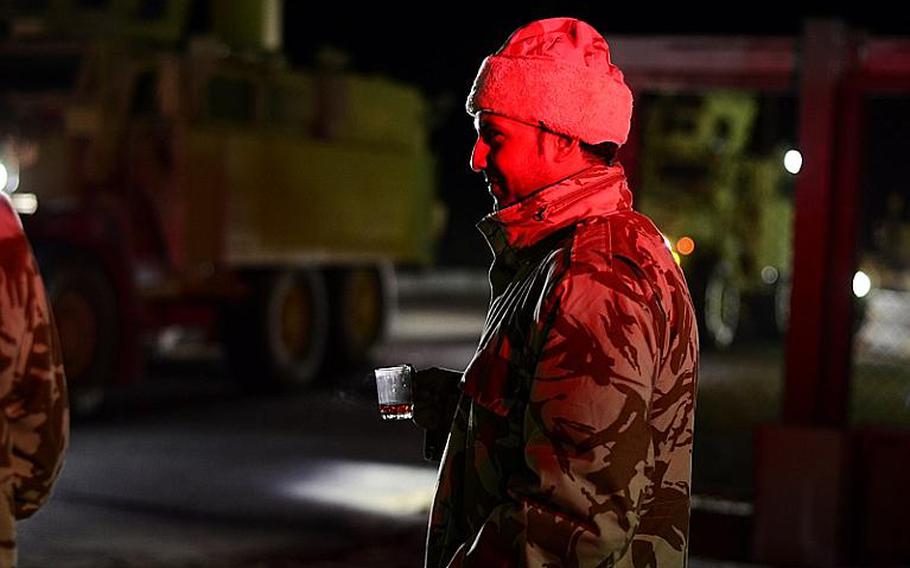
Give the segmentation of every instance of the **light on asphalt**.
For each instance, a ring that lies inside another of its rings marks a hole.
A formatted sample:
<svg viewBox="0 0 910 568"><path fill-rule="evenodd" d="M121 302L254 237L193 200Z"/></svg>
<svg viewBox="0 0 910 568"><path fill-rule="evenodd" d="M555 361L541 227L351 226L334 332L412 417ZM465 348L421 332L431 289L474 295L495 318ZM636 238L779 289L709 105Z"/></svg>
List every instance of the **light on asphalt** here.
<svg viewBox="0 0 910 568"><path fill-rule="evenodd" d="M436 482L436 468L365 462L336 461L326 463L304 479L291 484L290 493L295 498L383 515L395 516L424 515L429 510Z"/></svg>

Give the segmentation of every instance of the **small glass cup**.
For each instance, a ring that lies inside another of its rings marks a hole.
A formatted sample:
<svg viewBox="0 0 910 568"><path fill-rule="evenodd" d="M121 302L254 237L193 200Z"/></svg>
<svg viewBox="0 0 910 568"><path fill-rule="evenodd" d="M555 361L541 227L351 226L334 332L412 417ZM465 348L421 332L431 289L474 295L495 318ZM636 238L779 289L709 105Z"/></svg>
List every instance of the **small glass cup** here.
<svg viewBox="0 0 910 568"><path fill-rule="evenodd" d="M414 371L412 365L405 364L397 366L380 368L373 370L376 382L380 415L384 420L396 420L411 419L413 415L413 402L411 390L411 381Z"/></svg>

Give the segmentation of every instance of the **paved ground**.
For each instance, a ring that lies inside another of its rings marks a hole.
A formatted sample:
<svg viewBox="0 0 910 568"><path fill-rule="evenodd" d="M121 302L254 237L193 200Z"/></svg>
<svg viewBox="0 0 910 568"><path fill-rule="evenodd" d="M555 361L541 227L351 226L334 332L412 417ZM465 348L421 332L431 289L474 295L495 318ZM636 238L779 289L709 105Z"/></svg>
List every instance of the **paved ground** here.
<svg viewBox="0 0 910 568"><path fill-rule="evenodd" d="M333 384L305 394L275 398L244 397L227 379L217 360L203 356L158 365L150 382L117 396L111 410L102 418L75 426L66 466L51 503L31 520L20 524L21 568L296 567L410 567L420 565L426 515L435 480L435 467L420 460L421 433L409 423L383 422L377 416L368 368L323 382ZM440 305L419 287L408 290L388 342L375 351L373 365L405 362L463 368L471 357L484 314L485 286L482 277L434 284L435 293L456 294L465 301ZM705 359L705 384L724 384L729 377L771 375L779 358L758 352L745 357ZM693 559L692 567L733 566Z"/></svg>

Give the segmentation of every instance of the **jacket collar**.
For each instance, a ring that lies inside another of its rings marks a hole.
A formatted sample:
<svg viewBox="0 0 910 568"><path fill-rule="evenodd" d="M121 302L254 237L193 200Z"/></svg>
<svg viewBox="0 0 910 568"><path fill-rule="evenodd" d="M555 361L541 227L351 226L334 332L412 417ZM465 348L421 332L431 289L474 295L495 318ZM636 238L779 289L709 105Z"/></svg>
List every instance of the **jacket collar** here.
<svg viewBox="0 0 910 568"><path fill-rule="evenodd" d="M632 198L622 166L617 163L613 166L595 165L538 190L521 201L486 216L477 223L477 228L482 232L495 256L511 256L510 252L531 246L556 231L587 217L604 216L617 211L631 209Z"/></svg>

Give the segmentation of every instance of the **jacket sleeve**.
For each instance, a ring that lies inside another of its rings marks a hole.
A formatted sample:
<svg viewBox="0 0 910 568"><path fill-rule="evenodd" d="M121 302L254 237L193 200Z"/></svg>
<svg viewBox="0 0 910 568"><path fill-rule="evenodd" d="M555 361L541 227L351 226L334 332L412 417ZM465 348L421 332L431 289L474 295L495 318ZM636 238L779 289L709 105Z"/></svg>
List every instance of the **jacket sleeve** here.
<svg viewBox="0 0 910 568"><path fill-rule="evenodd" d="M626 552L638 528L640 510L654 465L654 450L649 422L649 408L659 353L654 317L662 317L653 302L653 291L632 261L614 257L611 270L582 270L574 266L557 287L543 346L532 380L524 420L524 455L527 481L509 481L510 501L494 509L474 540L453 559L452 566L609 566Z"/></svg>
<svg viewBox="0 0 910 568"><path fill-rule="evenodd" d="M60 347L44 287L33 256L22 233L11 238L3 238L4 253L0 289L0 307L2 311L4 340L13 342L14 349L8 351L12 356L3 370L4 393L2 404L10 439L14 510L17 518L29 517L45 502L60 471L69 433L68 401Z"/></svg>

